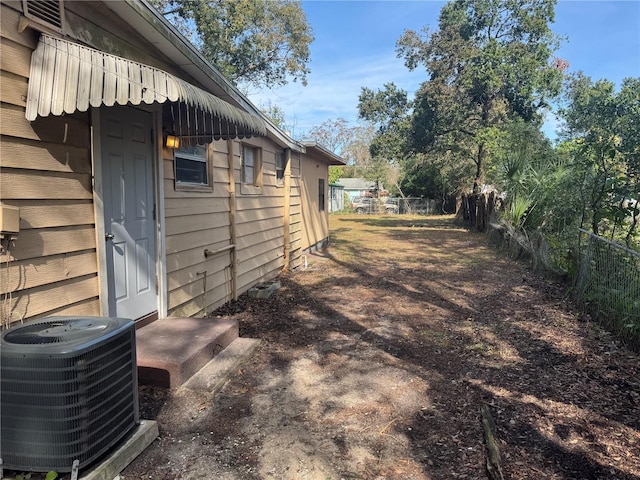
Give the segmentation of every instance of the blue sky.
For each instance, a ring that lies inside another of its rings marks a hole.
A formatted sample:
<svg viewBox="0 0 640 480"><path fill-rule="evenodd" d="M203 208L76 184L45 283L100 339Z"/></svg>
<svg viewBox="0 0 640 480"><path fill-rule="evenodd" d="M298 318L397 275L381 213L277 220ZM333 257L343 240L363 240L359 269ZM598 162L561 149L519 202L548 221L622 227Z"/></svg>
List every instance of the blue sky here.
<svg viewBox="0 0 640 480"><path fill-rule="evenodd" d="M316 37L311 46L310 72L307 87L295 82L277 89L250 90L247 95L256 106L277 105L285 112L285 121L294 138L303 138L311 128L329 119L344 118L353 125L357 125L357 103L361 87L382 88L385 83L392 82L409 92L411 99L419 83L427 79L423 68L409 73L401 59L396 58L395 43L406 29L418 30L427 25L435 30L440 10L445 2L428 0L341 1L327 0L312 0L301 3ZM567 38L556 53L558 57L568 60L570 73L580 70L595 80L605 78L619 84L624 77L640 77L640 0L614 1L586 1L560 0L556 7L556 21L551 27L554 32ZM551 115L544 129L550 137L554 138L555 122Z"/></svg>

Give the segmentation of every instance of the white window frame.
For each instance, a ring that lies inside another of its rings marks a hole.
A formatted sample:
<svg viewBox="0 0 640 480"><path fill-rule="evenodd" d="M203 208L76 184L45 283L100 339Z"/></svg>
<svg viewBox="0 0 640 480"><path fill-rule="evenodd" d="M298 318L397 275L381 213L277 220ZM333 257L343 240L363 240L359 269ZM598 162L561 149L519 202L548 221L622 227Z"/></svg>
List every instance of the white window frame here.
<svg viewBox="0 0 640 480"><path fill-rule="evenodd" d="M241 176L242 184L250 186L261 187L262 183L261 179L262 175L262 153L261 148L246 144L242 144L242 165ZM251 152L251 165L248 165L248 153ZM248 168L251 168L251 178L248 177Z"/></svg>
<svg viewBox="0 0 640 480"><path fill-rule="evenodd" d="M199 147L204 149L204 155L200 155L188 152L185 148L181 148L174 150L174 163L175 185L176 190L196 190L211 191L213 188L212 169L209 161L210 157L210 144L203 146L194 146L197 148ZM179 175L178 163L180 159L184 160L203 163L205 166L206 183L198 182L192 182L178 179ZM186 147L190 149L194 147Z"/></svg>

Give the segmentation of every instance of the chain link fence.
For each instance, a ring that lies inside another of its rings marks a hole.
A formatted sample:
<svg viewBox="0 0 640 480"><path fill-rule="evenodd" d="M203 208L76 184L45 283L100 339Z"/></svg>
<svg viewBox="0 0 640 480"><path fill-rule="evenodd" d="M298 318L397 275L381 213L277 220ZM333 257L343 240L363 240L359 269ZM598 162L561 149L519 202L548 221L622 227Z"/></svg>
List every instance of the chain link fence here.
<svg viewBox="0 0 640 480"><path fill-rule="evenodd" d="M352 210L360 214L408 214L429 215L442 213L442 200L414 197L407 197L403 198L397 197L389 197L382 199L367 197L356 197L351 203Z"/></svg>
<svg viewBox="0 0 640 480"><path fill-rule="evenodd" d="M584 230L580 229L581 249L577 274L575 281L575 297L578 307L589 313L597 320L635 350L640 350L640 253Z"/></svg>

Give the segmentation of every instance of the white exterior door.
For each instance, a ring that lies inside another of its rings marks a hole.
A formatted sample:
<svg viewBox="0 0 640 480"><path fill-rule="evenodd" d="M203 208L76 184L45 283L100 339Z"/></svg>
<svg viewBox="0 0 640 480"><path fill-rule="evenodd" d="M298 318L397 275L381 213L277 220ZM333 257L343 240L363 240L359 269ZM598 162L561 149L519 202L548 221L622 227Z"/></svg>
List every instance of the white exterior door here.
<svg viewBox="0 0 640 480"><path fill-rule="evenodd" d="M149 113L129 107L102 108L100 122L101 140L102 179L108 297L109 316L137 319L157 310L155 224L154 211L153 168L154 147L152 139L152 119Z"/></svg>

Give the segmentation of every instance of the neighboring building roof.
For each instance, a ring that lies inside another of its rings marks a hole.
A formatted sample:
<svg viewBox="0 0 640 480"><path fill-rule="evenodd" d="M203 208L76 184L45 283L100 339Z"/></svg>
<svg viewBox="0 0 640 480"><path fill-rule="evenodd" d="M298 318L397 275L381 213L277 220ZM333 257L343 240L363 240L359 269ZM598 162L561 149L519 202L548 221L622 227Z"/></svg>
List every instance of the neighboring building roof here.
<svg viewBox="0 0 640 480"><path fill-rule="evenodd" d="M320 155L326 159L328 164L337 166L342 165L346 165L345 160L341 157L314 141L302 141L302 143L309 152L314 152Z"/></svg>
<svg viewBox="0 0 640 480"><path fill-rule="evenodd" d="M376 182L366 180L362 178L339 178L338 181L347 190L372 190L376 188Z"/></svg>

